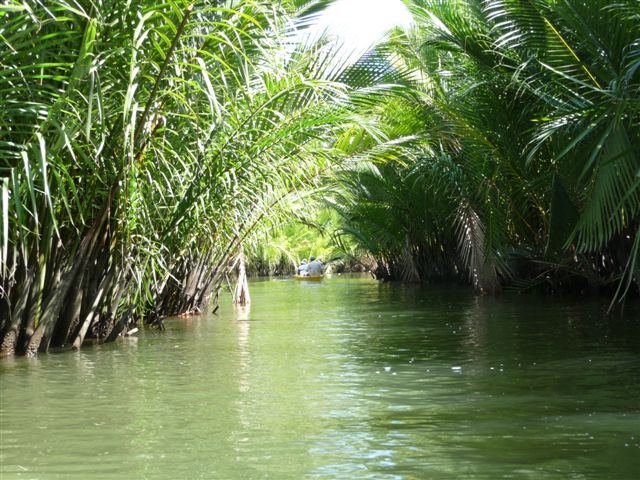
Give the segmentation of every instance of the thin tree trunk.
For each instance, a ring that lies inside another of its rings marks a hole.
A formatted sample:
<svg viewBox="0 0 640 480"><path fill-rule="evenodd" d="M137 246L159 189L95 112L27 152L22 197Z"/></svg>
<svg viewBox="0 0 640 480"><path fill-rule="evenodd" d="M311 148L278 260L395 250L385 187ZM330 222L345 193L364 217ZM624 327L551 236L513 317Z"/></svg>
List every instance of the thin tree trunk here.
<svg viewBox="0 0 640 480"><path fill-rule="evenodd" d="M30 297L32 286L35 276L32 270L28 269L23 278L19 283L18 297L15 308L10 309L11 313L10 323L8 328L3 334L2 342L0 346L0 356L10 356L15 354L16 349L20 333L19 329L24 317L29 297Z"/></svg>
<svg viewBox="0 0 640 480"><path fill-rule="evenodd" d="M246 271L245 260L242 248L238 256L238 277L236 286L233 298L233 303L240 305L246 305L250 303L250 297L247 278Z"/></svg>

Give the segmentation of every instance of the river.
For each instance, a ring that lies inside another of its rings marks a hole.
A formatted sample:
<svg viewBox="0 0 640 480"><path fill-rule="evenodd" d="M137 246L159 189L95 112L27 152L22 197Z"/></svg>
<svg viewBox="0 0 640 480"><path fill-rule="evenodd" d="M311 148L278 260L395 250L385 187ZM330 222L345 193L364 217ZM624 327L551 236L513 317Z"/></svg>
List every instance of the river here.
<svg viewBox="0 0 640 480"><path fill-rule="evenodd" d="M628 305L624 317L605 318L603 301L532 296L475 297L468 289L382 285L366 278L334 277L317 284L275 279L251 283L252 307L235 309L226 296L218 314L166 320L166 331L142 330L132 339L32 359L18 358L0 361L0 479L478 479L640 479L640 305Z"/></svg>

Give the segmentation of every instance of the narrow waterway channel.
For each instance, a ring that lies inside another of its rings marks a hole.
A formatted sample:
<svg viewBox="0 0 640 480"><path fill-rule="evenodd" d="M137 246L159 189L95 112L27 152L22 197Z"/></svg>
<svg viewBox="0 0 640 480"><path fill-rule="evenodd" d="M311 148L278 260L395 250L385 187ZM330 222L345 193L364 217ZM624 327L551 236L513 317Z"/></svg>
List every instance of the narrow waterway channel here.
<svg viewBox="0 0 640 480"><path fill-rule="evenodd" d="M623 318L606 319L604 302L530 296L476 297L468 289L381 285L369 279L335 277L318 284L281 280L253 282L251 309L234 309L225 297L220 313L166 321L167 331L146 330L114 344L89 347L78 352L44 355L34 360L19 358L0 362L0 479L366 479L640 479L640 307L630 304Z"/></svg>

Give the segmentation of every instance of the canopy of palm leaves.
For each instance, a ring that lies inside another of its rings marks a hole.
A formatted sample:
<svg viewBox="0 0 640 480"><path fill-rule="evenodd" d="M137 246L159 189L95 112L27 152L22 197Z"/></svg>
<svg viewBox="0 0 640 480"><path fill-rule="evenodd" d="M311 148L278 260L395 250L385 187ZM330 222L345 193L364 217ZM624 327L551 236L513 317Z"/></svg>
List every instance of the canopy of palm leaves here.
<svg viewBox="0 0 640 480"><path fill-rule="evenodd" d="M294 51L287 40L297 9L311 11L321 5L308 2L215 1L124 2L107 0L99 2L9 2L0 7L0 57L2 61L0 123L1 212L0 247L0 340L2 354L28 353L55 348L79 347L87 337L112 340L138 318L158 323L163 316L201 309L217 291L245 236L314 181L318 171L326 170L330 155L318 140L340 122L339 110L329 105L329 100L342 96L342 88L323 73L327 55L310 49Z"/></svg>
<svg viewBox="0 0 640 480"><path fill-rule="evenodd" d="M608 287L621 299L638 280L640 165L638 156L640 65L640 11L635 0L616 2L484 0L417 0L407 1L416 22L413 31L398 32L384 50L388 62L407 79L401 91L368 106L363 117L378 119L377 136L355 130L348 142L360 144L369 162L344 172L337 203L344 218L343 234L350 235L377 257L381 278L413 280L467 276L480 291L494 291L507 283L523 289L542 283L553 290L568 285L579 289Z"/></svg>
<svg viewBox="0 0 640 480"><path fill-rule="evenodd" d="M379 278L406 280L466 279L482 292L498 291L505 283L524 289L537 284L610 289L618 300L638 287L640 238L640 162L637 151L640 110L640 17L637 1L520 0L406 0L415 18L415 29L397 33L346 71L331 46L295 47L290 34L330 2L245 0L142 2L10 1L0 6L0 353L7 354L80 346L86 339L113 340L139 318L160 325L163 316L202 309L215 296L238 254L245 250L248 260L268 257L261 239L269 231L281 231L286 218L315 191L342 216L338 244L350 237L362 254L376 257Z"/></svg>

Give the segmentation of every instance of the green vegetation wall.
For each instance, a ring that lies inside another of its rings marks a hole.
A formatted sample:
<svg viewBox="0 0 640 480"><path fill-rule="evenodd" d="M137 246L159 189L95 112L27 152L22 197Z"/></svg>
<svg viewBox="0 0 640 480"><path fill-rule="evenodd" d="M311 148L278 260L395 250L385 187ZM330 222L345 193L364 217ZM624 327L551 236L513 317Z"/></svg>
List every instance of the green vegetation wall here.
<svg viewBox="0 0 640 480"><path fill-rule="evenodd" d="M160 325L163 316L201 309L218 293L222 276L231 268L246 236L306 186L329 159L316 138L330 134L335 118L327 102L340 94L341 88L323 77L321 55L290 47L296 12L310 2L212 1L127 2L106 0L69 2L9 1L0 6L0 271L0 353L6 355L80 346L88 338L111 341L141 318Z"/></svg>
<svg viewBox="0 0 640 480"><path fill-rule="evenodd" d="M521 290L540 287L546 290L608 291L617 300L638 289L640 261L640 160L638 156L640 116L640 11L636 0L618 2L565 0L559 1L440 1L416 0L408 2L416 25L408 32L396 32L389 43L379 49L396 84L364 105L365 125L376 120L376 131L364 127L353 131L345 141L353 150L368 149L363 162L343 173L335 202L344 217L343 235L348 235L378 259L377 277L412 281L458 279L472 282L479 291L494 292L506 285Z"/></svg>

